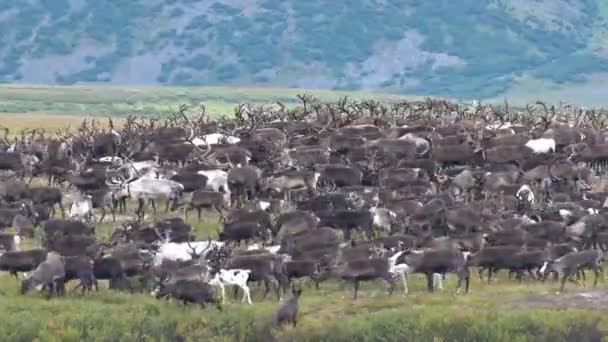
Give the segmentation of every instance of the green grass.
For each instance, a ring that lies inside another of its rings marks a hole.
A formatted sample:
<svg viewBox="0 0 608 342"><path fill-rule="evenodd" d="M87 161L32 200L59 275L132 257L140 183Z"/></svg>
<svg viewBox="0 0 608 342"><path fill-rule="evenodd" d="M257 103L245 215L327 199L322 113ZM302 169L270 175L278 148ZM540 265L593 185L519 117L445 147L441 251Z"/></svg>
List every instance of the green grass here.
<svg viewBox="0 0 608 342"><path fill-rule="evenodd" d="M152 115L175 112L181 104L197 105L203 101L211 114L232 114L235 106L241 103L268 104L280 101L286 105L294 105L298 102L297 95L307 93L323 101L335 101L341 97L347 96L353 99L362 99L373 98L378 100L395 101L406 99L422 99L422 97L402 96L374 93L317 90L252 87L179 87L157 86L58 86L0 85L0 111L7 113L33 113L102 116L125 116L129 114Z"/></svg>
<svg viewBox="0 0 608 342"><path fill-rule="evenodd" d="M253 287L254 306L239 303L230 296L222 312L212 307L205 309L192 305L184 307L181 303L158 301L145 292L132 294L107 290L104 283L100 292L81 296L68 290L68 297L46 300L35 292L22 297L18 293L19 281L7 275L0 275L0 319L4 322L0 327L0 340L21 341L41 340L82 341L110 340L115 341L155 340L174 341L179 335L190 341L271 341L343 341L452 341L567 341L572 335L593 332L597 323L600 332L608 332L608 321L603 313L589 310L574 310L560 311L536 308L516 307L515 303L531 296L554 295L559 285L550 281L544 284L528 280L520 285L503 274L491 285L480 281L473 269L471 291L469 295L455 295L455 276L450 276L445 289L429 295L426 291L424 278L419 275L411 276L410 295L404 295L400 281L395 281L395 294L388 297L383 285L377 282L363 282L358 301L352 300L352 287L338 280L330 280L321 284L321 289L317 290L306 280L302 280L303 293L299 325L295 329L290 327L278 331L271 328L269 324L278 304L272 295L260 303L261 287ZM215 237L218 226L217 215L207 216L200 223L194 214L188 220L198 238ZM103 239L109 238L116 224L107 222L96 227L97 235ZM570 283L567 289L569 293L583 290ZM36 246L38 239L26 242L27 249ZM608 284L601 282L597 289L608 290ZM158 218L170 216L160 210ZM584 335L578 341L585 341ZM130 203L129 210L135 207Z"/></svg>
<svg viewBox="0 0 608 342"><path fill-rule="evenodd" d="M100 292L80 296L71 292L64 298L45 300L36 292L21 297L18 293L19 281L4 274L0 275L0 341L177 341L180 337L190 341L487 341L592 341L598 332L608 333L608 320L603 312L577 309L559 310L519 307L513 304L532 296L553 295L559 286L551 281L544 284L528 281L521 285L503 275L493 284L482 283L472 269L471 294L459 296L454 294L455 284L454 276L450 277L445 290L430 294L426 293L423 276L411 276L410 294L405 297L399 280L393 297L388 297L382 285L376 282L363 283L358 301L352 300L352 287L337 280L326 281L318 292L305 280L299 326L278 331L271 329L269 324L278 304L272 296L260 303L261 288L254 287L252 293L255 304L251 306L235 303L232 298L221 313L213 307L203 310L196 306L156 300L145 292L132 294L110 291L103 286ZM226 95L228 88L125 88L105 88L96 95L97 88L75 87L46 87L22 88L0 86L0 94L11 93L13 97L29 103L42 99L48 103L78 101L96 106L95 99L106 103L139 89L142 102L155 100L153 95L176 96L176 89L183 89L186 94L197 89L205 89L208 97ZM0 115L0 123L14 131L42 124L50 131L67 123L79 124L82 117L74 115L48 116L29 110L27 117L22 114ZM188 219L197 238L215 237L219 225L215 216L208 216L200 223L194 214ZM118 224L107 222L96 227L97 236L106 240ZM269 98L270 89L252 89L249 98ZM39 239L23 242L26 248L37 247ZM583 289L569 284L569 293ZM597 288L608 291L607 283L602 282ZM234 92L247 90L233 87ZM335 94L319 92L327 97Z"/></svg>

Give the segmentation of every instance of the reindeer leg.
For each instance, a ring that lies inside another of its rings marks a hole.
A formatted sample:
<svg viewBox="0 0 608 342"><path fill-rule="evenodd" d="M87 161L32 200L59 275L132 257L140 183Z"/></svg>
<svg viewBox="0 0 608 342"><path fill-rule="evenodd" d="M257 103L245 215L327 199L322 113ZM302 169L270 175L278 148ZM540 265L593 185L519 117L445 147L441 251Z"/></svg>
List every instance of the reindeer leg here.
<svg viewBox="0 0 608 342"><path fill-rule="evenodd" d="M271 283L273 286L278 300L280 301L282 299L281 296L281 285L279 281L273 276L271 279Z"/></svg>
<svg viewBox="0 0 608 342"><path fill-rule="evenodd" d="M233 287L233 299L236 300L238 296L238 287Z"/></svg>
<svg viewBox="0 0 608 342"><path fill-rule="evenodd" d="M442 275L434 272L433 277L434 286L441 290L443 290L443 282Z"/></svg>
<svg viewBox="0 0 608 342"><path fill-rule="evenodd" d="M225 291L225 287L224 285L220 283L220 288L222 299L222 305L225 305L225 300L226 296Z"/></svg>
<svg viewBox="0 0 608 342"><path fill-rule="evenodd" d="M212 207L218 214L221 220L221 218L223 213L222 212L217 206L213 205Z"/></svg>
<svg viewBox="0 0 608 342"><path fill-rule="evenodd" d="M156 204L155 206L155 201L154 199L150 199L148 200L151 205L153 209L153 213L155 217L157 215Z"/></svg>
<svg viewBox="0 0 608 342"><path fill-rule="evenodd" d="M244 294L244 296L242 297L246 298L248 304L251 305L252 303L250 293L250 289L246 283L243 288Z"/></svg>
<svg viewBox="0 0 608 342"><path fill-rule="evenodd" d="M145 200L141 198L138 198L138 206L135 212L139 220L143 220L144 212L144 202Z"/></svg>
<svg viewBox="0 0 608 342"><path fill-rule="evenodd" d="M488 282L486 283L490 284L492 276L493 272L494 274L494 270L491 266L488 270Z"/></svg>
<svg viewBox="0 0 608 342"><path fill-rule="evenodd" d="M383 280L386 284L389 297L390 296L392 296L394 289L394 284L393 279L391 274L390 273L386 275L385 276Z"/></svg>
<svg viewBox="0 0 608 342"><path fill-rule="evenodd" d="M460 293L462 282L464 279L465 286L465 290L464 294L469 292L470 284L470 273L469 269L465 267L457 272L458 278L458 288L457 293Z"/></svg>
<svg viewBox="0 0 608 342"><path fill-rule="evenodd" d="M406 294L407 296L409 292L408 283L408 276L406 272L400 272L400 275L404 289L405 296Z"/></svg>
<svg viewBox="0 0 608 342"><path fill-rule="evenodd" d="M520 285L523 281L523 279L524 271L520 270L517 270L516 273L516 279Z"/></svg>
<svg viewBox="0 0 608 342"><path fill-rule="evenodd" d="M569 272L565 271L561 281L560 292L563 292L564 290L565 285L566 281L569 277L570 276Z"/></svg>
<svg viewBox="0 0 608 342"><path fill-rule="evenodd" d="M100 224L102 223L104 219L106 214L106 210L105 207L102 207L101 210L101 215L98 223Z"/></svg>
<svg viewBox="0 0 608 342"><path fill-rule="evenodd" d="M426 273L427 283L427 289L430 293L434 292L433 281L433 274L431 273Z"/></svg>
<svg viewBox="0 0 608 342"><path fill-rule="evenodd" d="M263 280L264 284L264 288L265 286L264 292L262 296L261 300L264 300L266 297L270 289L269 288L269 283L270 283L269 279L266 278Z"/></svg>
<svg viewBox="0 0 608 342"><path fill-rule="evenodd" d="M184 207L184 221L187 221L189 212L190 210L191 212L192 208L191 206L186 206L188 207Z"/></svg>
<svg viewBox="0 0 608 342"><path fill-rule="evenodd" d="M356 300L358 296L359 285L359 280L355 278L354 281L354 298L352 299Z"/></svg>

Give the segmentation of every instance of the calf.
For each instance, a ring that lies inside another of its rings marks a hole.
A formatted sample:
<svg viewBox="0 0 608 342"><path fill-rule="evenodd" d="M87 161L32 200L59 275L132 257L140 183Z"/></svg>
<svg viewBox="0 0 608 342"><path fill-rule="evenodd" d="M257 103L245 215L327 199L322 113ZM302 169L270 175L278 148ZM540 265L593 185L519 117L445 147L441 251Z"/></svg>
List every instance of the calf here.
<svg viewBox="0 0 608 342"><path fill-rule="evenodd" d="M250 290L247 284L252 270L238 269L229 269L231 270L220 269L208 283L215 286L220 287L221 290L222 304L225 304L225 285L235 285L241 288L245 292L242 299L243 303L247 299L248 304L252 304L250 294Z"/></svg>
<svg viewBox="0 0 608 342"><path fill-rule="evenodd" d="M404 289L404 293L407 295L409 293L408 280L408 275L414 270L408 265L416 263L416 259L421 258L423 253L422 251L400 251L395 254L389 258L389 263L390 271L394 276L398 274L401 278ZM441 274L433 273L433 280L434 286L437 285L441 289L443 289L443 278Z"/></svg>
<svg viewBox="0 0 608 342"><path fill-rule="evenodd" d="M261 299L265 299L270 289L269 285L272 284L278 300L280 300L281 296L280 291L280 285L287 286L288 281L283 273L284 269L283 261L281 257L271 254L258 254L254 255L232 256L224 265L220 266L225 269L242 269L251 270L249 281L263 281L265 286L265 291Z"/></svg>
<svg viewBox="0 0 608 342"><path fill-rule="evenodd" d="M288 323L292 323L293 327L295 327L297 323L297 317L299 309L299 299L301 295L302 290L293 288L292 291L292 297L282 304L275 315L273 322L274 326L277 327L283 324Z"/></svg>

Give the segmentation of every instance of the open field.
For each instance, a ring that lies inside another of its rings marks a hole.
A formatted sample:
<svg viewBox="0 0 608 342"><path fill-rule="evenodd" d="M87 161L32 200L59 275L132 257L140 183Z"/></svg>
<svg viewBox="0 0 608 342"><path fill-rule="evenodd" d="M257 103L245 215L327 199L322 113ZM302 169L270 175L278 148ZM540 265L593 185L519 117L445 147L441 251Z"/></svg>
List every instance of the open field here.
<svg viewBox="0 0 608 342"><path fill-rule="evenodd" d="M203 101L211 114L232 114L234 106L240 103L265 104L280 101L286 105L294 105L298 100L296 95L308 93L323 101L336 100L344 96L356 99L371 98L388 101L397 101L401 99L422 99L422 97L406 96L372 93L298 89L231 87L192 87L132 86L40 86L18 85L1 85L0 90L0 111L7 113L31 113L100 116L125 116L130 114L147 115L155 115L175 112L181 104L197 105Z"/></svg>
<svg viewBox="0 0 608 342"><path fill-rule="evenodd" d="M231 298L221 312L211 307L203 310L197 306L156 300L145 291L132 294L107 290L104 283L100 292L81 296L68 290L67 297L46 300L34 292L24 297L18 294L19 281L7 275L0 275L0 340L15 341L242 341L518 341L597 341L608 334L608 319L605 314L605 299L608 295L608 283L604 279L596 289L568 284L567 293L556 294L559 285L552 281L542 283L527 279L521 284L507 278L504 271L491 285L479 281L476 269L471 269L471 292L466 295L455 295L455 276L449 275L445 290L430 294L425 291L425 279L418 274L411 277L410 294L405 296L399 280L395 280L395 291L392 297L387 296L382 284L375 282L362 283L359 300L352 300L352 287L338 280L330 280L321 284L318 291L304 281L299 324L296 328L289 327L281 331L273 331L270 327L271 318L278 304L272 295L260 303L261 288L253 288L254 305L239 304ZM49 116L28 110L28 114L14 114L0 115L0 124L16 131L26 128L44 127L50 132L64 128L69 122L74 126L81 122L82 116L61 114ZM216 238L219 225L216 215L206 216L204 222L198 222L192 214L189 221L197 238ZM117 225L105 223L96 227L97 236L108 238ZM40 245L38 230L36 239L24 242L23 247L30 248ZM48 97L58 99L66 93L59 92ZM37 90L41 94L56 87ZM130 202L130 213L135 208Z"/></svg>
<svg viewBox="0 0 608 342"><path fill-rule="evenodd" d="M194 305L183 307L182 303L158 301L145 292L133 294L103 290L83 297L69 290L66 298L46 300L34 292L24 297L18 294L19 282L8 275L0 276L0 304L2 308L0 334L11 341L58 339L64 341L88 341L101 340L124 341L163 340L172 341L180 336L193 341L267 341L273 338L283 341L323 340L332 341L452 341L570 341L575 338L579 341L595 341L598 333L608 333L608 322L602 308L594 304L594 296L601 298L608 296L608 285L604 281L595 289L603 292L589 294L576 300L565 296L591 289L569 284L565 294L555 294L559 284L549 281L544 284L528 279L521 285L502 274L495 282L489 285L479 280L473 269L471 291L468 295L455 295L455 276L449 277L445 289L432 294L426 293L424 277L417 275L412 277L409 296L404 295L400 281L395 281L395 293L389 298L382 285L375 282L363 282L359 300L352 300L352 287L340 281L332 280L322 283L318 292L308 281L303 282L302 308L298 327L276 331L270 329L269 323L278 303L272 295L260 303L261 288L253 288L254 305L240 304L229 295L231 304L224 305L222 313L211 307L204 310ZM189 220L198 238L213 237L218 226L216 218L212 216L200 223L194 217ZM113 224L105 223L97 226L97 235L107 237L113 229ZM37 245L38 241L27 241L28 248Z"/></svg>
<svg viewBox="0 0 608 342"><path fill-rule="evenodd" d="M24 130L38 129L43 128L46 132L51 134L60 131L70 130L81 125L83 119L87 118L91 119L92 118L98 119L101 125L106 125L108 121L107 118L105 118L71 115L49 115L45 114L28 112L29 113L4 113L0 114L0 127L5 127L10 129L9 135L18 133ZM114 123L118 125L120 124L120 119L113 119Z"/></svg>

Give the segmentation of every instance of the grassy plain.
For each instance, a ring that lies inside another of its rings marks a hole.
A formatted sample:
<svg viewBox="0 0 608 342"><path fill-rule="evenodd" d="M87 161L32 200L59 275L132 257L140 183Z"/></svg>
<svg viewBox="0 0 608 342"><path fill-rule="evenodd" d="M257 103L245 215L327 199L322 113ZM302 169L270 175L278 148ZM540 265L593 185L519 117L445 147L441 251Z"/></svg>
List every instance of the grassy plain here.
<svg viewBox="0 0 608 342"><path fill-rule="evenodd" d="M334 101L344 96L354 99L366 99L371 98L387 101L396 101L404 99L422 99L422 97L392 95L375 93L296 89L248 87L176 87L154 86L47 86L25 85L0 85L0 113L29 113L96 116L125 116L130 114L145 115L156 115L175 112L181 104L197 105L204 102L210 114L232 114L235 106L241 103L267 104L279 101L288 106L298 103L297 95L308 93L323 101Z"/></svg>
<svg viewBox="0 0 608 342"><path fill-rule="evenodd" d="M270 327L271 318L278 305L273 295L260 303L261 288L255 287L253 291L254 305L249 306L231 298L221 313L215 308L202 309L196 306L156 300L145 292L132 294L103 289L96 293L81 296L68 290L68 297L48 300L35 293L24 296L18 295L19 281L7 275L0 276L0 318L4 322L0 327L0 340L23 341L39 340L84 341L176 341L181 337L189 341L320 341L454 341L568 341L575 337L580 341L590 341L608 330L608 322L603 311L582 306L560 303L559 299L579 291L590 290L570 284L565 294L556 294L559 285L551 281L544 284L529 279L519 284L503 275L491 285L480 281L473 269L471 291L468 295L455 295L455 277L449 277L445 289L432 294L425 292L425 282L422 276L414 275L410 284L410 295L404 295L400 281L396 281L395 294L389 298L382 284L373 282L363 283L359 300L352 300L352 287L336 280L326 281L318 291L305 279L301 283L304 289L299 325L276 331ZM214 237L218 226L216 216L207 216L201 223L194 217L188 218L198 238ZM111 222L97 226L97 234L103 238L108 238L115 226ZM549 308L540 308L533 304L540 298L557 299ZM595 290L608 291L608 285L602 282ZM38 240L27 241L27 247L38 246Z"/></svg>
<svg viewBox="0 0 608 342"><path fill-rule="evenodd" d="M18 294L19 281L7 275L0 275L0 341L331 341L596 341L608 333L608 320L598 300L573 305L565 294L554 294L559 285L550 281L543 284L529 279L520 284L501 276L491 285L481 282L472 269L471 294L455 295L455 280L450 276L445 290L430 294L425 291L423 277L414 275L410 285L410 294L405 296L398 280L394 296L388 297L382 285L377 283L363 283L358 301L352 300L351 286L336 280L325 282L317 292L305 280L298 327L274 331L269 324L278 304L272 296L260 303L261 288L253 288L254 306L243 305L233 300L220 312L213 308L203 310L195 306L156 300L145 292L133 294L103 290L83 297L71 292L64 298L46 300L34 293L24 296ZM144 112L157 114L165 110L174 110L181 102L195 103L204 99L210 108L229 111L236 102L293 101L300 91L235 88L180 88L107 88L102 92L86 87L37 87L3 86L0 90L0 104L13 114L0 114L0 124L15 131L27 128L43 127L52 132L68 125L77 126L83 116L125 115L139 108ZM190 221L198 238L215 237L219 226L215 217L209 216L201 223L193 217ZM115 226L112 222L97 226L97 234L103 238L109 237ZM316 97L327 100L344 94L314 92ZM555 299L555 303L543 308L537 306L538 298ZM608 294L608 285L602 281L598 287L604 297ZM569 293L591 290L569 284ZM39 245L39 239L24 242L27 248Z"/></svg>

